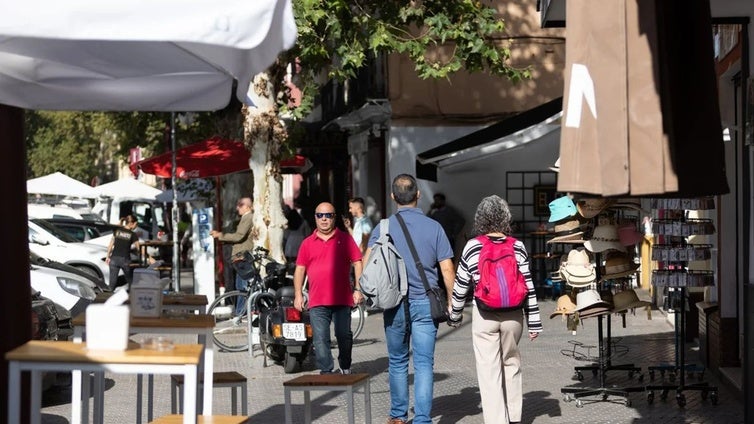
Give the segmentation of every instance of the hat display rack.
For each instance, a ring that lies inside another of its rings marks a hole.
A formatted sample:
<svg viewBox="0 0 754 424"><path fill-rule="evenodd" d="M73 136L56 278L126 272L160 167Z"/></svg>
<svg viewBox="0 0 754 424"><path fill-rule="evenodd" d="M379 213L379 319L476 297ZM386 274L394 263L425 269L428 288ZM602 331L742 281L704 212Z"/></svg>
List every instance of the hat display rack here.
<svg viewBox="0 0 754 424"><path fill-rule="evenodd" d="M675 391L677 404L682 407L687 403L684 391L692 390L700 392L702 399L709 397L711 403L716 404L718 400L718 388L702 381L705 369L703 365L686 363L685 353L686 325L686 312L689 307L688 289L692 287L702 287L714 285L715 281L714 273L704 269L704 261L711 258L712 244L697 243L695 239L703 239L716 232L711 219L699 218L704 212L715 209L714 199L710 197L688 199L652 199L652 230L656 238L651 253L652 260L657 262L657 267L652 273L651 283L658 291L662 290L665 295L663 304L666 311L674 314L674 337L675 359L674 363L649 366L648 371L652 382L655 378L655 374L658 370L662 377L669 373L669 379L658 384L650 383L646 388L647 402L652 403L654 399L654 392L659 390L661 399L665 400L670 391ZM698 372L698 381L689 385L686 381L686 374L692 375ZM695 265L702 261L702 266Z"/></svg>
<svg viewBox="0 0 754 424"><path fill-rule="evenodd" d="M560 316L566 318L567 328L573 331L579 321L593 317L597 317L597 357L593 353L594 346L589 346L577 341L568 341L572 346L560 352L565 355L581 361L591 361L590 365L574 367L576 380L583 381L585 371L591 371L599 380L599 387L564 387L560 389L566 402L575 400L577 408L583 405L581 398L596 397L588 402L623 402L627 407L631 405L629 393L644 391L644 386L626 387L607 386L606 381L607 371L627 371L629 379L637 372L639 381L644 380L640 368L630 364L613 364L611 360L627 353L627 347L614 344L611 338L611 322L609 318L612 313L623 313L634 308L648 305L648 302L641 302L633 290L620 291L614 295L609 289L615 280L629 278L637 272L637 267L630 256L626 254L626 245L622 242L615 219L609 219L607 215L615 215L615 208L623 208L615 199L591 198L573 199L569 194L553 201L550 205L550 223L554 225L553 236L547 243L571 244L571 248L562 258L559 273L572 292L558 298L557 305L550 318Z"/></svg>

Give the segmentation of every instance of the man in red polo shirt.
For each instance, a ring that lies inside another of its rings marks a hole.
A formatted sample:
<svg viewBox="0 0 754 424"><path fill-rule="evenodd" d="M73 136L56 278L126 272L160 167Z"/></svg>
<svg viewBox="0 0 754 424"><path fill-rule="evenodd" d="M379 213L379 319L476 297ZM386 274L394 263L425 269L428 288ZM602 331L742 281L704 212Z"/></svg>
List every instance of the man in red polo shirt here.
<svg viewBox="0 0 754 424"><path fill-rule="evenodd" d="M303 241L298 252L294 277L295 298L294 305L300 312L304 309L303 285L305 274L308 278L308 304L310 321L312 328L316 361L321 374L334 373L334 364L330 349L330 326L333 322L339 351L338 360L341 373L350 374L352 346L353 342L351 330L351 307L363 300L358 284L362 269L361 251L349 234L335 227L335 209L332 204L326 202L318 204L315 212L317 230ZM352 286L350 271L353 264L356 287Z"/></svg>

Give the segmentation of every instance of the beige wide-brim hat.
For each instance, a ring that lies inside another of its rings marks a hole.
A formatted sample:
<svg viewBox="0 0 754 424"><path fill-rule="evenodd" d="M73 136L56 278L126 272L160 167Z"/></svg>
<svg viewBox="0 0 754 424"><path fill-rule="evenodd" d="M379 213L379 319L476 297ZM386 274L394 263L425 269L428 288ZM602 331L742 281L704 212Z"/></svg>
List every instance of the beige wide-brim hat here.
<svg viewBox="0 0 754 424"><path fill-rule="evenodd" d="M620 241L617 225L598 225L594 230L592 237L584 243L585 248L591 252L596 253L603 252L609 250L615 250L625 252L626 250L625 246Z"/></svg>
<svg viewBox="0 0 754 424"><path fill-rule="evenodd" d="M573 243L583 242L584 241L582 236L584 232L583 228L585 224L576 216L556 224L555 223L552 234L555 236L546 243L564 243L568 242Z"/></svg>
<svg viewBox="0 0 754 424"><path fill-rule="evenodd" d="M556 308L550 315L550 320L556 316L560 315L562 316L572 314L574 313L577 307L570 296L566 294L559 297L557 301Z"/></svg>
<svg viewBox="0 0 754 424"><path fill-rule="evenodd" d="M617 313L622 312L639 307L644 307L652 305L647 301L643 301L639 299L634 289L627 289L614 294L613 297L613 303L614 307L613 312Z"/></svg>
<svg viewBox="0 0 754 424"><path fill-rule="evenodd" d="M601 269L601 276L600 281L620 278L632 275L636 273L640 264L636 264L628 254L621 252L609 252L605 260L605 264Z"/></svg>
<svg viewBox="0 0 754 424"><path fill-rule="evenodd" d="M577 201L576 204L577 209L580 215L586 219L590 219L598 215L611 205L614 201L613 199L599 198L585 198Z"/></svg>
<svg viewBox="0 0 754 424"><path fill-rule="evenodd" d="M577 306L576 310L579 314L579 318L584 318L597 315L611 312L612 308L610 303L603 300L597 290L593 289L586 289L588 290L583 290L577 294Z"/></svg>
<svg viewBox="0 0 754 424"><path fill-rule="evenodd" d="M588 253L581 249L572 249L568 254L567 260L561 264L560 271L562 277L570 286L581 287L596 281L596 273L594 265L591 262Z"/></svg>

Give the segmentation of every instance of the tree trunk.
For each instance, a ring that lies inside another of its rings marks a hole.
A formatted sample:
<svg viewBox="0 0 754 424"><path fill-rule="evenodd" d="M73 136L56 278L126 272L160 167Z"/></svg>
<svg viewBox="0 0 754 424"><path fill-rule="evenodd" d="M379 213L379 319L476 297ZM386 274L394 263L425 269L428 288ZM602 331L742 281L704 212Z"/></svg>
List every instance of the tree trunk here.
<svg viewBox="0 0 754 424"><path fill-rule="evenodd" d="M282 180L279 167L281 145L286 141L286 131L278 116L273 87L267 74L262 72L255 77L247 95L253 101L253 106L244 106L244 136L245 142L251 153L249 163L253 179L254 229L257 234L257 244L270 250L272 258L281 262L285 260L282 243L284 230L287 224L282 208Z"/></svg>

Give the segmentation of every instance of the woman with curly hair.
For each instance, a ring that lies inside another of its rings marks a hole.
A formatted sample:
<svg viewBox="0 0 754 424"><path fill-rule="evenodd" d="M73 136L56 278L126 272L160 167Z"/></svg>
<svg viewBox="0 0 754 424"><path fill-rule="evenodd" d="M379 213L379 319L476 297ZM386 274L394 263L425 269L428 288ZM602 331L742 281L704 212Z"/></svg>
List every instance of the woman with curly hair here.
<svg viewBox="0 0 754 424"><path fill-rule="evenodd" d="M527 300L522 306L511 310L492 311L479 308L475 300L472 309L472 338L483 413L484 423L513 423L522 421L523 390L520 353L518 345L523 333L523 319L526 314L529 339L534 340L542 330L542 326L535 291L529 270L528 255L523 242L516 240L513 246L519 270L524 276L528 290ZM452 309L449 324L454 327L460 325L468 291L473 290L480 277L479 259L483 244L479 237L486 237L490 243L503 243L510 235L511 213L506 201L497 195L484 197L477 207L474 223L474 232L478 237L470 239L464 247L454 283L452 299Z"/></svg>

